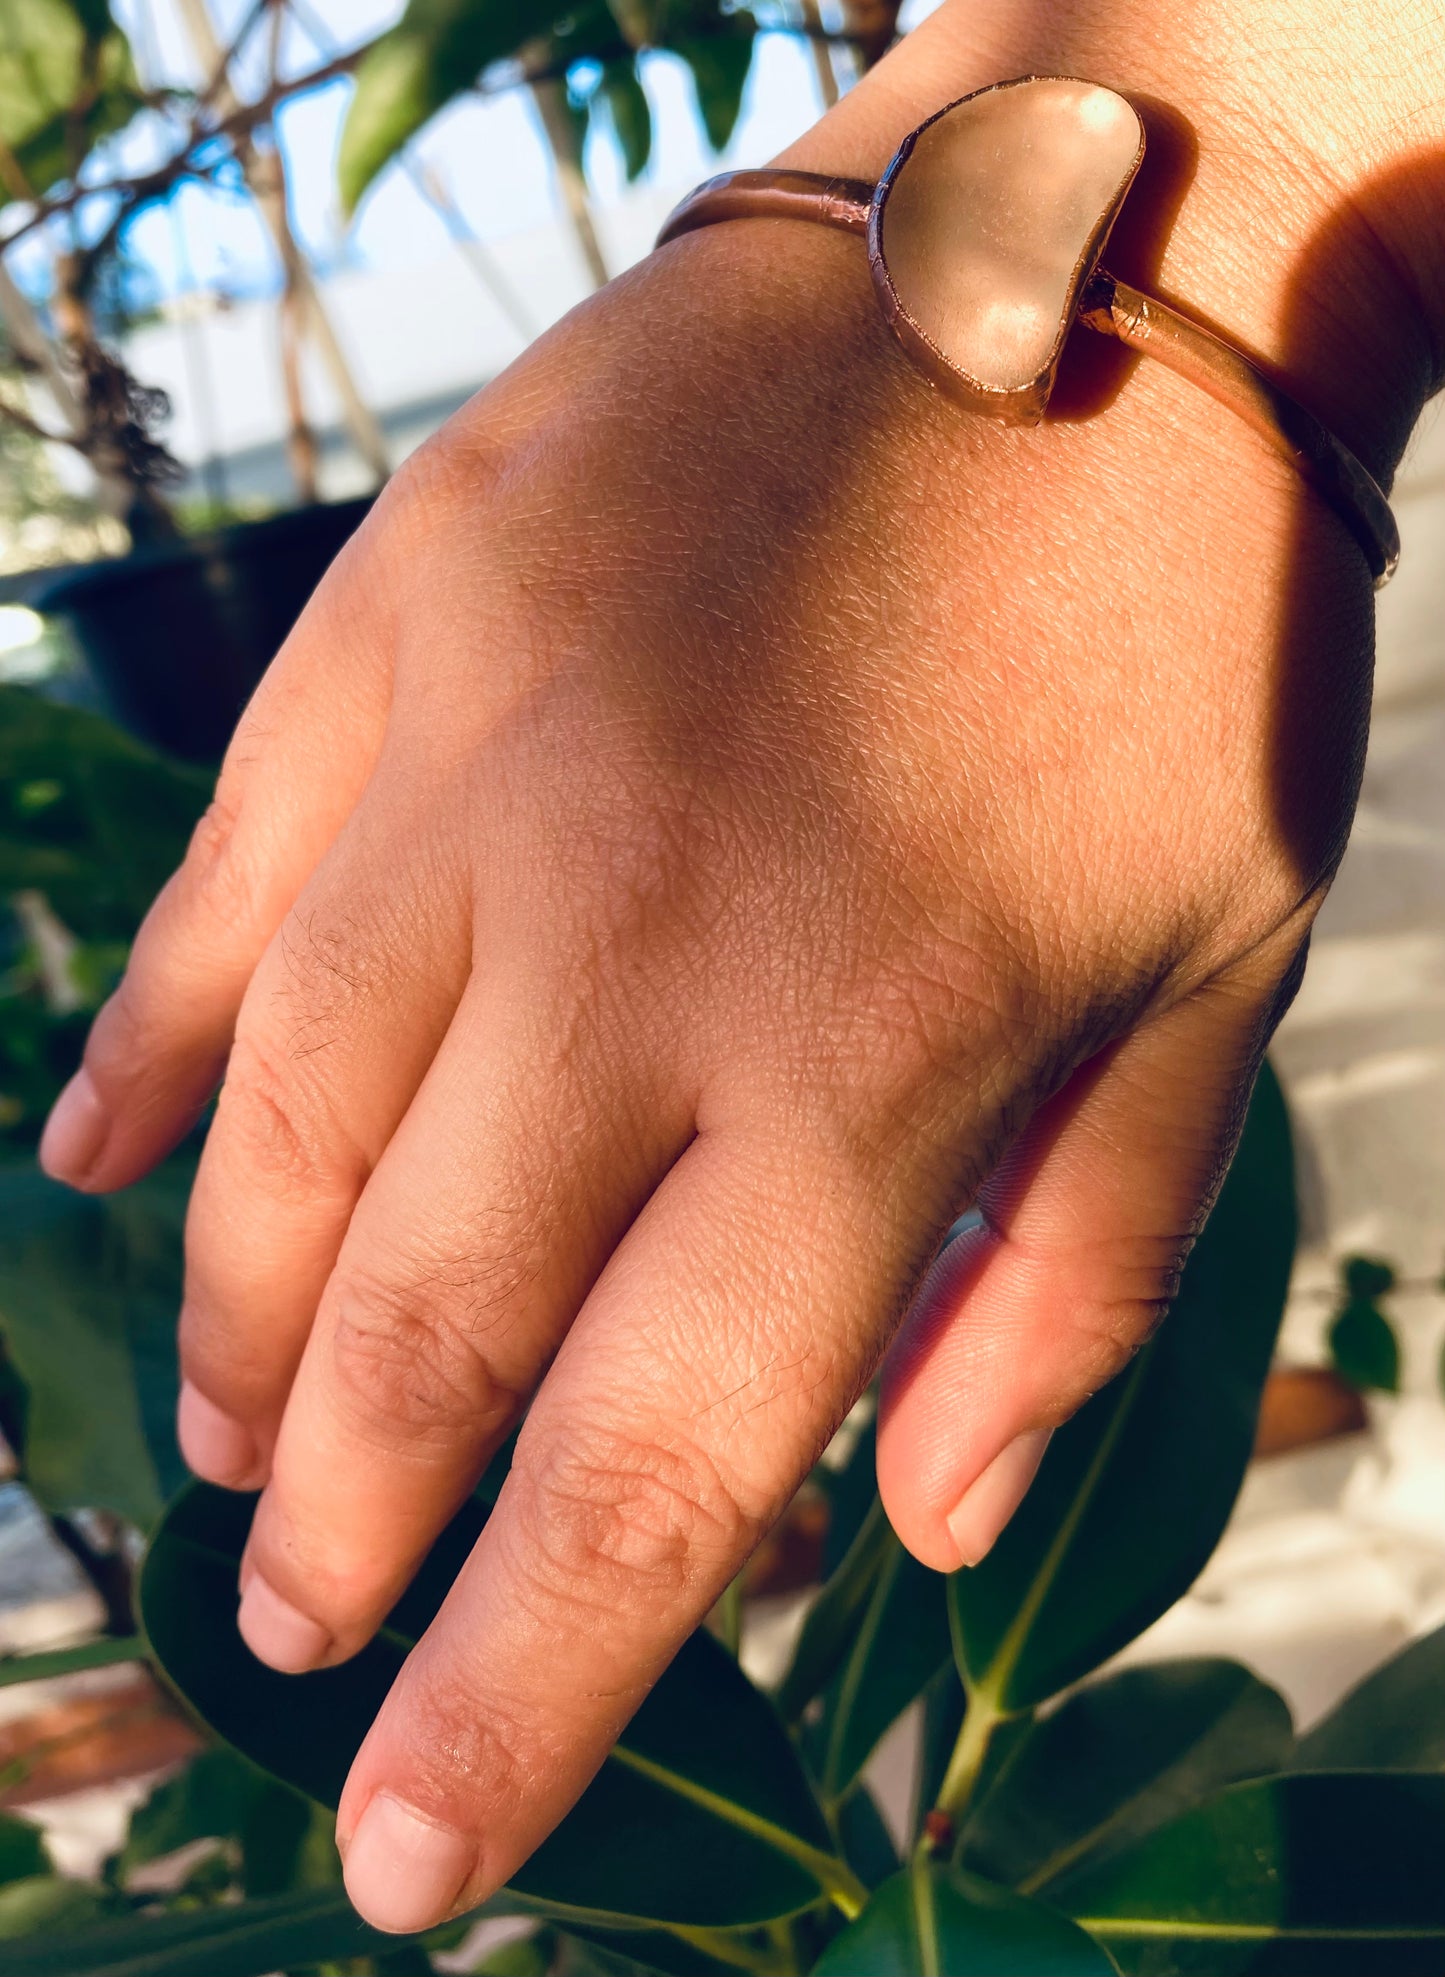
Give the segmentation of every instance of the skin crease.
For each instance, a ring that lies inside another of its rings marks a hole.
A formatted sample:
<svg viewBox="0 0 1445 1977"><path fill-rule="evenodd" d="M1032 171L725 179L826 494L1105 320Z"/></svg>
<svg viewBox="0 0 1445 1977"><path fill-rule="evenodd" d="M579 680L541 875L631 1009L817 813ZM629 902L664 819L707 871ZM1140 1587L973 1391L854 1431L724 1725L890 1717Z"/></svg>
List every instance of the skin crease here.
<svg viewBox="0 0 1445 1977"><path fill-rule="evenodd" d="M1092 416L1007 431L948 406L902 360L876 315L859 242L763 222L701 233L650 259L563 321L402 469L322 587L246 714L188 862L155 907L44 1149L51 1171L93 1189L135 1179L186 1129L226 1071L188 1222L182 1439L198 1471L264 1491L244 1569L243 1628L280 1667L343 1659L363 1644L523 1404L532 1403L498 1513L357 1757L338 1821L352 1899L381 1927L421 1927L502 1883L565 1812L646 1690L782 1508L914 1307L888 1372L878 1466L903 1541L941 1570L981 1553L1026 1488L1042 1435L1119 1367L1156 1320L1225 1165L1264 1043L1295 986L1310 923L1347 836L1367 724L1372 611L1367 571L1342 527L1241 424L1151 364L1123 368ZM789 156L806 167L872 174L920 117L971 86L1031 69L1082 72L1190 108L1199 158L1160 267L1160 287L1217 310L1384 472L1432 384L1442 285L1408 177L1366 207L1372 174L1440 140L1440 77L1404 102L1380 51L1423 45L1418 19L1325 24L1316 8L1088 6L948 5ZM950 1219L980 1192L988 1225L922 1281ZM1340 228L1328 290L1300 264L1327 221Z"/></svg>

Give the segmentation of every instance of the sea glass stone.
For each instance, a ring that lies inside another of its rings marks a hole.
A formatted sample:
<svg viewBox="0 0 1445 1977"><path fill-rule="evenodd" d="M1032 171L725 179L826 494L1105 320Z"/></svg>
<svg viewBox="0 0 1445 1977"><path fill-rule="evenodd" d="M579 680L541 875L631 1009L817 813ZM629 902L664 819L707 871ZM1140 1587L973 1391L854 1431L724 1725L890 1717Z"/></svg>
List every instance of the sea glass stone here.
<svg viewBox="0 0 1445 1977"><path fill-rule="evenodd" d="M905 345L941 386L979 409L1022 421L1037 419L1044 409L1074 310L1144 153L1144 128L1131 103L1114 91L1078 79L1042 77L996 86L965 98L930 120L905 144L879 187L869 234L873 271L886 314Z"/></svg>

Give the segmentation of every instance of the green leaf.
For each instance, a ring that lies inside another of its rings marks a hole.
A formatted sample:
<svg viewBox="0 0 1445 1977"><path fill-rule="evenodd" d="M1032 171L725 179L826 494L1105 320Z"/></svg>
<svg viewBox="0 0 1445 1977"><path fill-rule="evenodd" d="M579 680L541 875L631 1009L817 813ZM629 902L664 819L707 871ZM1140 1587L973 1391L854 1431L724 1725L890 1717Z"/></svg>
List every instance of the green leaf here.
<svg viewBox="0 0 1445 1977"><path fill-rule="evenodd" d="M1341 1266L1341 1279L1347 1298L1372 1301L1388 1293L1395 1287L1397 1276L1394 1266L1386 1260L1365 1255L1353 1255L1345 1258Z"/></svg>
<svg viewBox="0 0 1445 1977"><path fill-rule="evenodd" d="M822 1721L808 1733L807 1746L826 1801L834 1803L843 1796L889 1728L951 1660L946 1578L919 1564L886 1527L881 1563L854 1631L847 1658L825 1694Z"/></svg>
<svg viewBox="0 0 1445 1977"><path fill-rule="evenodd" d="M981 1566L955 1574L949 1582L959 1666L969 1690L1005 1714L1037 1702L1082 1677L1138 1634L1185 1592L1210 1556L1228 1519L1251 1452L1260 1394L1284 1305L1295 1241L1294 1176L1287 1117L1279 1088L1267 1066L1257 1086L1239 1150L1218 1202L1191 1255L1169 1318L1131 1366L1054 1435L1029 1496Z"/></svg>
<svg viewBox="0 0 1445 1977"><path fill-rule="evenodd" d="M511 1940L495 1948L473 1967L477 1977L549 1977L555 1960L556 1940L552 1931L540 1930L527 1936Z"/></svg>
<svg viewBox="0 0 1445 1977"><path fill-rule="evenodd" d="M607 1977L632 1977L635 1972L656 1973L658 1977L736 1977L753 1964L753 1942L748 1934L693 1929L679 1933L660 1930L619 1931L590 1926L569 1917L563 1932L574 1945L585 1944L589 1953L583 1958L569 1958L564 1967L570 1972L574 1960L582 1961L585 1970L605 1972Z"/></svg>
<svg viewBox="0 0 1445 1977"><path fill-rule="evenodd" d="M137 1635L123 1638L104 1637L69 1648L4 1657L0 1657L0 1688L40 1680L50 1680L73 1673L145 1659L144 1641Z"/></svg>
<svg viewBox="0 0 1445 1977"><path fill-rule="evenodd" d="M140 1867L204 1838L231 1842L241 1863L241 1881L247 1895L275 1895L300 1886L332 1886L341 1880L330 1817L298 1793L277 1782L231 1750L217 1749L203 1752L174 1776L162 1782L134 1812L116 1864L122 1883Z"/></svg>
<svg viewBox="0 0 1445 1977"><path fill-rule="evenodd" d="M42 892L65 925L85 941L128 941L157 892L180 860L211 792L211 779L200 771L167 761L94 714L51 703L20 687L0 685L0 897L28 888ZM44 784L59 792L37 813L33 806L33 791Z"/></svg>
<svg viewBox="0 0 1445 1977"><path fill-rule="evenodd" d="M269 1780L232 1751L220 1749L203 1752L174 1776L160 1783L133 1812L117 1864L122 1881L136 1870L202 1838L231 1838L239 1835L252 1802Z"/></svg>
<svg viewBox="0 0 1445 1977"><path fill-rule="evenodd" d="M1064 1895L1069 1912L1108 1945L1122 1969L1146 1977L1227 1977L1232 1970L1265 1970L1303 1977L1388 1977L1388 1973L1437 1973L1445 1964L1445 1777L1429 1774L1343 1772L1285 1776L1236 1785L1145 1840L1139 1847L1073 1882Z"/></svg>
<svg viewBox="0 0 1445 1977"><path fill-rule="evenodd" d="M845 1858L866 1887L875 1888L897 1871L902 1864L891 1833L872 1793L865 1784L857 1783L837 1805L835 1820Z"/></svg>
<svg viewBox="0 0 1445 1977"><path fill-rule="evenodd" d="M633 58L604 63L594 105L599 98L606 106L613 132L621 154L628 183L635 181L646 167L651 153L653 138L651 110Z"/></svg>
<svg viewBox="0 0 1445 1977"><path fill-rule="evenodd" d="M776 1919L812 1904L830 1887L861 1895L850 1872L831 1852L830 1835L778 1718L722 1648L701 1632L685 1644L578 1805L517 1875L516 1892L561 1914L578 1911L595 1924L661 1923L726 1928ZM246 1757L323 1804L334 1808L353 1757L406 1656L432 1618L483 1528L488 1506L473 1498L450 1524L376 1639L344 1666L299 1677L278 1675L253 1659L236 1630L236 1577L254 1500L193 1484L173 1501L152 1542L140 1578L140 1612L157 1663L195 1711Z"/></svg>
<svg viewBox="0 0 1445 1977"><path fill-rule="evenodd" d="M876 1475L876 1409L859 1431L850 1425L844 1430L854 1438L840 1468L831 1467L832 1450L814 1470L811 1481L827 1498L828 1520L823 1549L823 1575L830 1578L842 1563L878 1498Z"/></svg>
<svg viewBox="0 0 1445 1977"><path fill-rule="evenodd" d="M965 1695L952 1665L940 1672L929 1685L923 1696L919 1757L914 1787L910 1830L921 1833L926 1815L936 1804L965 1715ZM1032 1719L1023 1715L1011 1721L1025 1735ZM994 1740L1001 1741L1002 1730Z"/></svg>
<svg viewBox="0 0 1445 1977"><path fill-rule="evenodd" d="M691 73L697 110L713 151L724 150L737 124L756 44L757 20L747 9L726 10L715 0L675 0L659 17L656 44L681 56Z"/></svg>
<svg viewBox="0 0 1445 1977"><path fill-rule="evenodd" d="M410 0L400 22L371 46L358 67L355 92L343 127L338 158L338 182L344 210L352 212L372 179L431 117L472 84L487 65L516 53L524 42L546 33L568 9L554 0Z"/></svg>
<svg viewBox="0 0 1445 1977"><path fill-rule="evenodd" d="M1363 1679L1301 1742L1292 1768L1313 1770L1388 1769L1430 1770L1445 1769L1445 1630L1445 1626L1414 1642Z"/></svg>
<svg viewBox="0 0 1445 1977"><path fill-rule="evenodd" d="M85 1966L72 1959L70 1947L77 1932L107 1913L115 1905L109 1892L99 1887L47 1873L13 1880L0 1886L0 1977L65 1977L79 1977ZM43 1960L53 1938L57 1953L52 1964ZM18 1948L6 1948L12 1941Z"/></svg>
<svg viewBox="0 0 1445 1977"><path fill-rule="evenodd" d="M1082 1862L1122 1850L1230 1783L1284 1769L1291 1759L1293 1740L1289 1711L1280 1696L1241 1665L1226 1660L1201 1659L1162 1663L1124 1671L1084 1688L1032 1728L983 1795L964 1832L963 1864L989 1879L1054 1898L1054 1887Z"/></svg>
<svg viewBox="0 0 1445 1977"><path fill-rule="evenodd" d="M41 196L61 180L72 177L93 144L103 136L123 128L144 104L127 40L105 7L64 0L0 0L0 137L15 159L31 192ZM12 192L8 184L0 190L0 203Z"/></svg>
<svg viewBox="0 0 1445 1977"><path fill-rule="evenodd" d="M24 1472L37 1497L50 1511L105 1507L146 1526L158 1515L166 1492L184 1475L172 1428L178 1385L174 1340L181 1293L182 1226L195 1161L182 1155L123 1193L108 1198L83 1196L46 1179L28 1164L0 1168L0 1335L27 1391Z"/></svg>
<svg viewBox="0 0 1445 1977"><path fill-rule="evenodd" d="M1115 1977L1115 1967L1104 1950L1077 1926L1051 1909L961 1871L921 1860L885 1884L873 1897L861 1916L833 1940L814 1967L814 1977Z"/></svg>
<svg viewBox="0 0 1445 1977"><path fill-rule="evenodd" d="M333 1887L341 1882L342 1868L335 1841L335 1823L332 1814L285 1785L268 1778L262 1791L253 1802L240 1835L243 1887L249 1896L267 1896L291 1889Z"/></svg>
<svg viewBox="0 0 1445 1977"><path fill-rule="evenodd" d="M789 1666L777 1693L777 1704L786 1722L797 1722L809 1702L824 1689L838 1671L854 1643L876 1585L896 1543L882 1505L875 1492L870 1509L850 1547L810 1608Z"/></svg>
<svg viewBox="0 0 1445 1977"><path fill-rule="evenodd" d="M64 1935L34 1926L12 1950L0 1945L0 1977L243 1977L262 1977L279 1969L388 1953L426 1938L387 1936L364 1925L340 1890L295 1893L238 1904L94 1921L104 1903L92 1897L88 1915L79 1901L60 1911L66 1919ZM90 1893L74 1882L51 1882L50 1886ZM4 1914L0 1911L0 1937L5 1934Z"/></svg>
<svg viewBox="0 0 1445 1977"><path fill-rule="evenodd" d="M0 1885L24 1879L49 1875L53 1870L41 1829L27 1820L8 1813L0 1812Z"/></svg>
<svg viewBox="0 0 1445 1977"><path fill-rule="evenodd" d="M1372 1300L1353 1296L1342 1306L1329 1327L1328 1342L1333 1367L1343 1379L1360 1391L1399 1392L1400 1360L1398 1341L1389 1321Z"/></svg>

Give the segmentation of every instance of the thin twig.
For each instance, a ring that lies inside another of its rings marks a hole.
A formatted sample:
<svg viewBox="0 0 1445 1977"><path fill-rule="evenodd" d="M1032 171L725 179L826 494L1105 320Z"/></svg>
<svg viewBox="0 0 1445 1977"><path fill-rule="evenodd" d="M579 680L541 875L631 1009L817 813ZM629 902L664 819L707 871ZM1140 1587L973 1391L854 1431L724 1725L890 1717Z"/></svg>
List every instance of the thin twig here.
<svg viewBox="0 0 1445 1977"><path fill-rule="evenodd" d="M225 140L237 144L270 120L280 104L352 72L376 44L375 40L325 61L295 77L275 82L256 100L208 122L202 103L181 145L165 163L143 172L95 183L73 184L64 192L36 201L31 214L0 239L0 255L59 215L69 213L91 198L118 198L123 209L106 227L109 241L138 207L164 194L186 177L209 183L231 160L225 153L210 161L196 155ZM470 93L485 98L509 93L515 89L564 78L575 56L523 68L499 65L497 73L479 78ZM761 24L758 35L782 35L851 48L857 45L857 36L802 24ZM619 34L614 49L600 46L591 51L601 59L630 52Z"/></svg>
<svg viewBox="0 0 1445 1977"><path fill-rule="evenodd" d="M242 106L212 124L195 126L184 144L168 161L148 171L99 183L73 185L65 192L38 202L34 212L0 240L0 253L8 252L20 240L56 216L71 212L91 197L119 197L129 210L168 191L182 177L207 178L231 159L223 154L210 164L193 155L224 139L236 142L270 120L279 103L351 71L372 44L323 63L299 77L273 85L256 102Z"/></svg>

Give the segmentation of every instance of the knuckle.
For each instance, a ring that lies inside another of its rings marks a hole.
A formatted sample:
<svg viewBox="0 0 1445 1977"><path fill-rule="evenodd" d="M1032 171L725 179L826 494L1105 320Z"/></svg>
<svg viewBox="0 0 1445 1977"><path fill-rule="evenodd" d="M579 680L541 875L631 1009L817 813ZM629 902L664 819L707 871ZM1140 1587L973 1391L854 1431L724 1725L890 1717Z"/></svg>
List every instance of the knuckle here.
<svg viewBox="0 0 1445 1977"><path fill-rule="evenodd" d="M241 805L228 788L224 771L217 792L194 828L181 872L188 905L216 924L230 928L253 919L255 908L254 884L241 854Z"/></svg>
<svg viewBox="0 0 1445 1977"><path fill-rule="evenodd" d="M290 1188L310 1188L330 1172L329 1141L311 1089L297 1075L296 1066L267 1033L256 1028L237 1035L219 1100L217 1126L239 1146L249 1172L263 1182Z"/></svg>
<svg viewBox="0 0 1445 1977"><path fill-rule="evenodd" d="M132 1086L137 1071L147 1067L166 1042L157 1013L138 985L133 969L125 974L97 1015L86 1044L85 1063L92 1076L108 1089Z"/></svg>
<svg viewBox="0 0 1445 1977"><path fill-rule="evenodd" d="M594 1426L577 1429L513 1466L523 1486L518 1492L516 1530L526 1555L520 1562L532 1582L554 1601L595 1605L603 1614L645 1598L669 1606L695 1603L761 1534L761 1521L748 1513L734 1484L701 1452L667 1439Z"/></svg>
<svg viewBox="0 0 1445 1977"><path fill-rule="evenodd" d="M1166 1317L1180 1276L1179 1247L1172 1247L1169 1258L1138 1262L1105 1293L1082 1301L1073 1315L1074 1348L1081 1398L1090 1396L1116 1377L1152 1338ZM1065 1405L1057 1420L1066 1419L1078 1403L1077 1397Z"/></svg>
<svg viewBox="0 0 1445 1977"><path fill-rule="evenodd" d="M452 1444L462 1425L472 1435L483 1436L512 1417L517 1398L493 1377L479 1334L429 1288L354 1277L337 1291L329 1339L329 1354L336 1392L356 1428L364 1434L383 1424L390 1432L402 1428L411 1442Z"/></svg>

